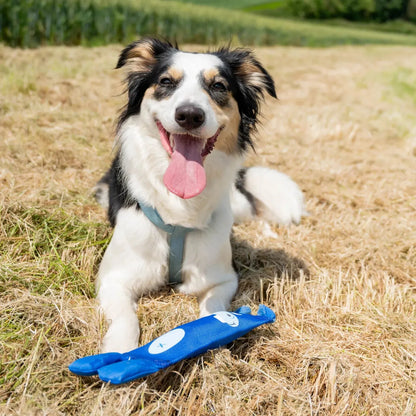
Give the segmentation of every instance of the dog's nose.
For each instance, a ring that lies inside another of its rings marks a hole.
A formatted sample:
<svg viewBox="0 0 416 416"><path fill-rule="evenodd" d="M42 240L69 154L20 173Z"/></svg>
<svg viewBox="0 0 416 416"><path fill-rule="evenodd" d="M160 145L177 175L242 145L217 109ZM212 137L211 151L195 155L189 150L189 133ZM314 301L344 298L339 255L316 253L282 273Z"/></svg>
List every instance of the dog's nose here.
<svg viewBox="0 0 416 416"><path fill-rule="evenodd" d="M205 112L199 107L189 104L184 105L180 106L176 109L175 115L175 119L178 124L186 130L190 130L195 129L199 127L204 123L205 119Z"/></svg>

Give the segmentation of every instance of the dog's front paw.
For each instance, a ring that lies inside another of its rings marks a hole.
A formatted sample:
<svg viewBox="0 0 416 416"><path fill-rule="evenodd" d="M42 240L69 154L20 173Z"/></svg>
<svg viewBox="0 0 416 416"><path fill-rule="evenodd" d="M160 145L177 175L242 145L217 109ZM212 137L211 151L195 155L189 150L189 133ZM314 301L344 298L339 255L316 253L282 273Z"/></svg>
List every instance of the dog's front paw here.
<svg viewBox="0 0 416 416"><path fill-rule="evenodd" d="M112 352L117 352L122 353L130 351L138 347L139 332L138 325L134 327L126 322L119 321L119 322L111 324L103 340L103 343L101 349L101 353Z"/></svg>

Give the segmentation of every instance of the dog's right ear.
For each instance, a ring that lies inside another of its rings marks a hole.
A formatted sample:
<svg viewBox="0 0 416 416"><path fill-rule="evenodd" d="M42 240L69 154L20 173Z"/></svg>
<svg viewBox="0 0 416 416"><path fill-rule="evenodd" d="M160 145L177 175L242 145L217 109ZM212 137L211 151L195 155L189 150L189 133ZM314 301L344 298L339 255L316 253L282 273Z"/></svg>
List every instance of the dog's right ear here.
<svg viewBox="0 0 416 416"><path fill-rule="evenodd" d="M178 49L170 43L166 41L162 41L155 38L143 38L127 46L121 53L116 68L125 67L127 74L125 81L127 86L128 100L127 104L120 115L118 123L118 130L126 119L132 115L139 113L141 105L145 92L155 80L158 66L162 62L164 57L167 57Z"/></svg>
<svg viewBox="0 0 416 416"><path fill-rule="evenodd" d="M128 65L130 71L150 71L157 61L160 56L174 50L178 50L172 44L166 41L162 41L155 38L148 37L134 42L129 45L121 52L116 68L117 69L122 67Z"/></svg>

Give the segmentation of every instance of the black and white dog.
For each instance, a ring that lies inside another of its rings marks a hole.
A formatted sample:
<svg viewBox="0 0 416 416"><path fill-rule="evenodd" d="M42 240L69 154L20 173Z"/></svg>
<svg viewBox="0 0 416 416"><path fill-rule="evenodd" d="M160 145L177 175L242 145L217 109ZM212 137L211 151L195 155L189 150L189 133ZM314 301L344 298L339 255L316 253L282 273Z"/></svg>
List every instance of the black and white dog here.
<svg viewBox="0 0 416 416"><path fill-rule="evenodd" d="M267 168L257 167L242 169L245 152L252 144L251 135L255 127L261 101L265 92L276 98L274 83L271 77L249 50L223 48L211 53L184 53L169 43L148 37L131 44L121 52L117 68L126 67L128 102L119 119L118 128L117 152L111 168L98 184L98 199L107 206L110 220L115 227L113 236L101 263L98 279L98 299L110 325L101 350L124 352L138 347L139 325L136 313L138 299L142 294L159 288L167 284L173 245L179 245L167 231L152 220L155 215L165 224L187 230L180 260L181 282L177 287L180 292L198 295L201 317L228 308L237 288L237 276L232 264L230 234L232 223L257 217L282 224L298 223L304 212L303 195L297 186L288 176Z"/></svg>

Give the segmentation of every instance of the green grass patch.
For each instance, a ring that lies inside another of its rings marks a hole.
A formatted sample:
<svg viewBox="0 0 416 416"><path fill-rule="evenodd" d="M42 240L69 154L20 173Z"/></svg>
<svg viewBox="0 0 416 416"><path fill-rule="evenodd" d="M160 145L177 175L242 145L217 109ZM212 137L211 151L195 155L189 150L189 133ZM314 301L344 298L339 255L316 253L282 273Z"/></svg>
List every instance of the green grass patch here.
<svg viewBox="0 0 416 416"><path fill-rule="evenodd" d="M390 83L393 88L395 93L400 97L410 100L413 104L416 104L416 70L406 67L400 67L390 74Z"/></svg>
<svg viewBox="0 0 416 416"><path fill-rule="evenodd" d="M0 323L0 386L8 384L12 390L28 388L28 378L32 371L36 373L35 379L48 377L45 373L40 374L31 363L37 361L51 360L49 346L53 343L63 349L71 348L72 343L80 337L82 323L72 319L65 321L61 314L61 302L73 296L93 297L95 292L94 281L100 259L109 239L109 225L83 220L61 209L30 208L18 207L8 208L2 207L0 211L1 224L0 233L0 293L3 299ZM59 378L60 371L51 370L55 375Z"/></svg>
<svg viewBox="0 0 416 416"><path fill-rule="evenodd" d="M281 1L267 2L263 2L259 4L256 4L244 7L242 10L249 12L267 16L271 17L272 16L280 17L289 15L289 11L287 9L285 0L279 0Z"/></svg>
<svg viewBox="0 0 416 416"><path fill-rule="evenodd" d="M228 10L183 3L154 0L72 0L63 1L55 0L25 0L18 2L11 0L0 0L0 32L1 40L10 46L33 47L44 44L99 45L111 43L125 43L143 35L156 35L184 43L216 44L231 41L246 45L269 45L328 46L344 44L393 44L416 45L416 36L404 35L336 27L320 24L257 16L240 11Z"/></svg>
<svg viewBox="0 0 416 416"><path fill-rule="evenodd" d="M288 0L282 0L265 2L264 0L248 0L223 2L218 0L178 0L182 3L190 3L198 5L207 5L213 7L219 7L229 9L241 10L247 12L266 17L288 18L301 23L305 21L295 16L288 6ZM345 28L386 32L416 35L416 23L408 20L399 19L395 20L391 20L381 23L375 20L357 21L351 21L341 18L333 18L324 20L314 19L315 23L319 23L325 25L336 26L340 28ZM167 2L172 0L163 0Z"/></svg>
<svg viewBox="0 0 416 416"><path fill-rule="evenodd" d="M30 208L32 209L3 209L1 213L2 221L2 236L0 240L0 291L4 292L13 289L29 289L31 293L44 294L50 289L59 290L63 287L75 294L82 294L89 297L94 297L94 286L93 282L99 260L109 240L109 228L106 224L94 223L82 220L61 210L48 211L44 209Z"/></svg>
<svg viewBox="0 0 416 416"><path fill-rule="evenodd" d="M184 3L199 5L208 6L218 8L237 10L254 7L264 4L264 0L226 0L228 1L220 0L179 0L179 2ZM166 1L178 1L176 0L163 0Z"/></svg>
<svg viewBox="0 0 416 416"><path fill-rule="evenodd" d="M346 28L364 30L369 30L390 33L399 33L409 35L416 36L416 24L408 21L402 20L396 20L388 21L383 23L373 22L353 22L342 19L328 19L324 21L320 21L320 23L332 26L340 27L341 26Z"/></svg>

